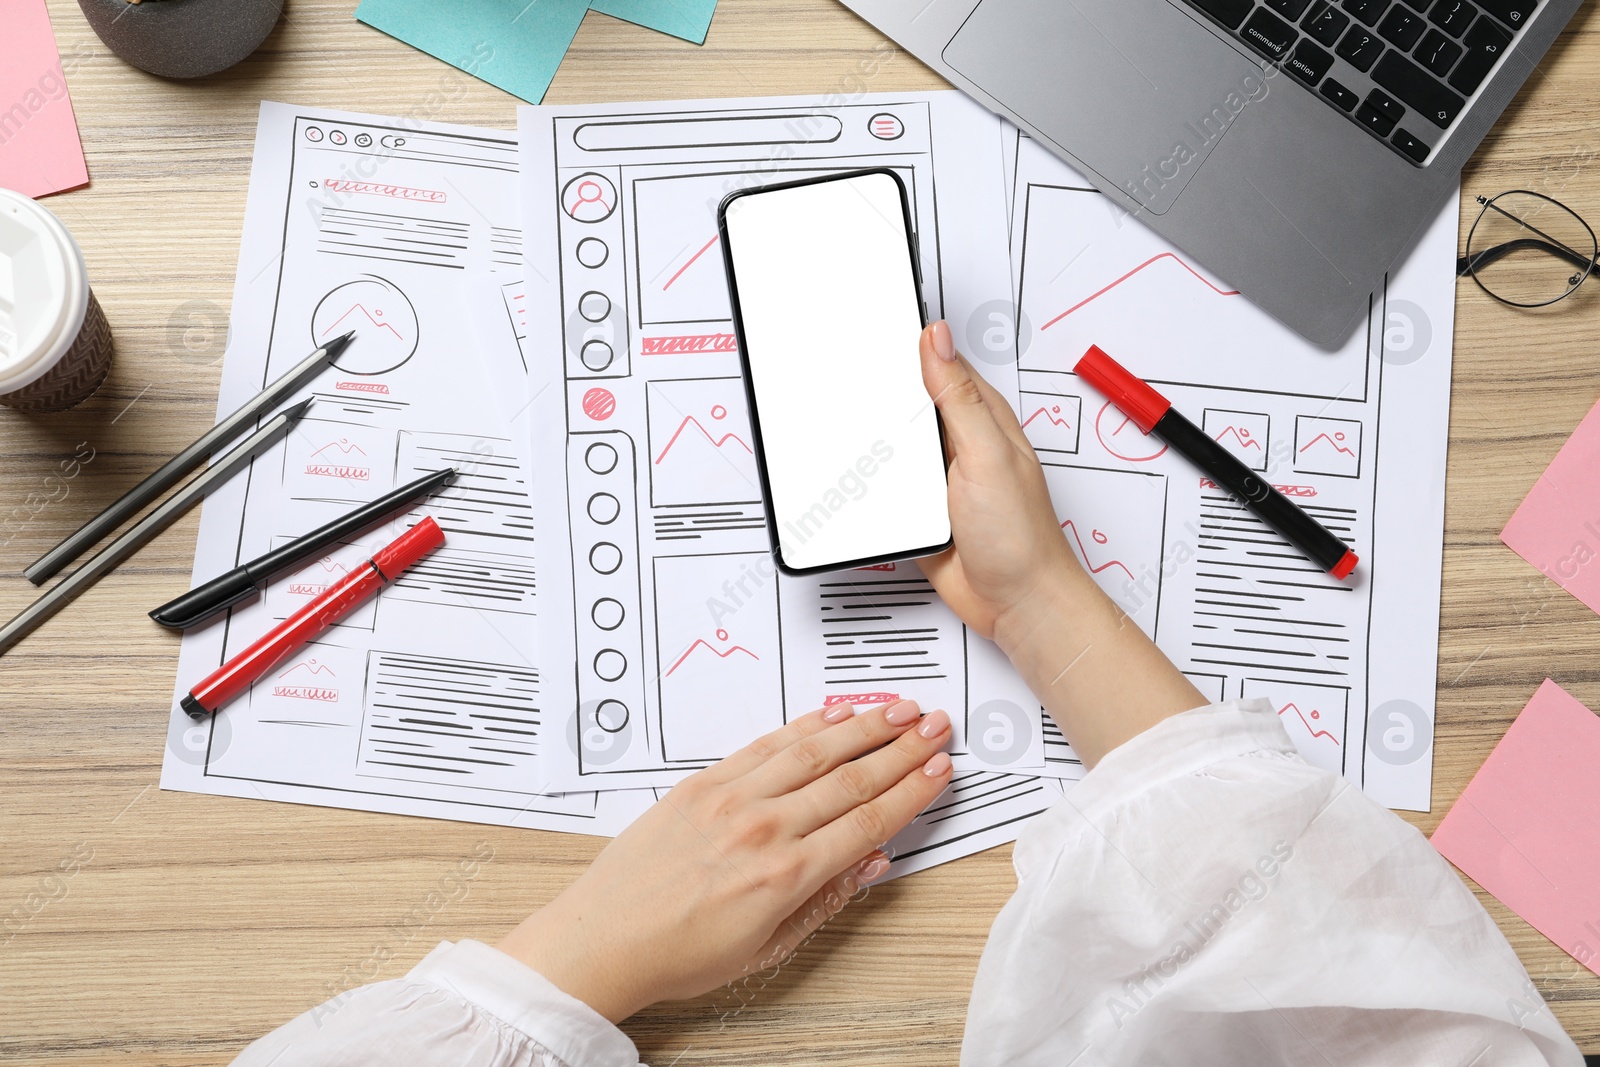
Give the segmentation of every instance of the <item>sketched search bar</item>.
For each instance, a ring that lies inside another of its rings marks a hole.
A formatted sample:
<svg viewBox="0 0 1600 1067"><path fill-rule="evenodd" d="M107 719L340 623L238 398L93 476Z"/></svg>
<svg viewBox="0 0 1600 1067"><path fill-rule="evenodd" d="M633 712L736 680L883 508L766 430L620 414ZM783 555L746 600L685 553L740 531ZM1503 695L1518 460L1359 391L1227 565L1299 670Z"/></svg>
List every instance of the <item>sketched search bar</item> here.
<svg viewBox="0 0 1600 1067"><path fill-rule="evenodd" d="M795 113L795 114L584 123L573 134L577 147L587 151L628 151L646 149L673 149L832 143L843 135L843 123L834 115Z"/></svg>

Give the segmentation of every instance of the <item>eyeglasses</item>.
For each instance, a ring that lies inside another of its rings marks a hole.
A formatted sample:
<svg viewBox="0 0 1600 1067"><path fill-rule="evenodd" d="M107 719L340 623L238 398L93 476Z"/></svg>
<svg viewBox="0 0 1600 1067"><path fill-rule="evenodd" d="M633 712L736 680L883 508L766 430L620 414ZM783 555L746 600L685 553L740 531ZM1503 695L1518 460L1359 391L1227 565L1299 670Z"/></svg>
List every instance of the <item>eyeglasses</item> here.
<svg viewBox="0 0 1600 1067"><path fill-rule="evenodd" d="M1552 198L1527 190L1512 190L1491 198L1476 197L1482 208L1468 236L1465 254L1458 259L1457 276L1469 274L1490 297L1517 308L1536 308L1551 305L1574 293L1595 267L1600 251L1594 230L1573 211Z"/></svg>

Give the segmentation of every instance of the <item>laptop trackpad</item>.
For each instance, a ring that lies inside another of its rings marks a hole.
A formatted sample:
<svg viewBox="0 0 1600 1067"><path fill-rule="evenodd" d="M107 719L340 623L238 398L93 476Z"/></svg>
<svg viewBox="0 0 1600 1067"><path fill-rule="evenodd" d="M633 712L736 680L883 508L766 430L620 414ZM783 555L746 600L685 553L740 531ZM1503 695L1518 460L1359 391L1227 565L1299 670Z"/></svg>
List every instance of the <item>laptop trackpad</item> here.
<svg viewBox="0 0 1600 1067"><path fill-rule="evenodd" d="M1251 98L1261 99L1268 89L1258 68L1216 37L1194 17L1163 0L983 0L942 53L947 63L1110 182L1124 189L1157 215L1167 210Z"/></svg>

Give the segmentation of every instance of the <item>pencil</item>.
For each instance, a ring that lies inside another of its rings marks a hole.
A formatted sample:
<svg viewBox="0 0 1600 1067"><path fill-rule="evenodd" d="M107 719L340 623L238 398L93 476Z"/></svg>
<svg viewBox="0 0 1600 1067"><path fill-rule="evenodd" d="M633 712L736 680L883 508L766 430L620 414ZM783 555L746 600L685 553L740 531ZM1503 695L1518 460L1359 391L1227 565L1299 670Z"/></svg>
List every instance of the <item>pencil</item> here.
<svg viewBox="0 0 1600 1067"><path fill-rule="evenodd" d="M249 437L170 497L109 545L25 609L0 629L0 655L4 653L68 604L82 592L169 526L204 496L212 487L225 481L254 458L256 454L282 438L313 402L308 399L275 416Z"/></svg>
<svg viewBox="0 0 1600 1067"><path fill-rule="evenodd" d="M273 409L323 369L349 345L354 335L353 330L319 348L117 500L25 569L24 576L35 585L41 585L90 547L191 472L265 412Z"/></svg>

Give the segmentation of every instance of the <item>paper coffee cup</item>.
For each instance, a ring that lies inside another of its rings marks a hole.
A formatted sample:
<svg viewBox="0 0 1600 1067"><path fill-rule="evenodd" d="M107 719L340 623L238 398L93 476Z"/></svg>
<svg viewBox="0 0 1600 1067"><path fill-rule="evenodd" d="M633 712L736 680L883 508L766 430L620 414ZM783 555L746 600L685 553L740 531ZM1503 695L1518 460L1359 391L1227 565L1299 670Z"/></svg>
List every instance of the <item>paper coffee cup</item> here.
<svg viewBox="0 0 1600 1067"><path fill-rule="evenodd" d="M28 413L65 410L87 399L106 380L114 347L109 327L91 291L82 251L60 220L36 202L12 190L0 189L0 404Z"/></svg>

